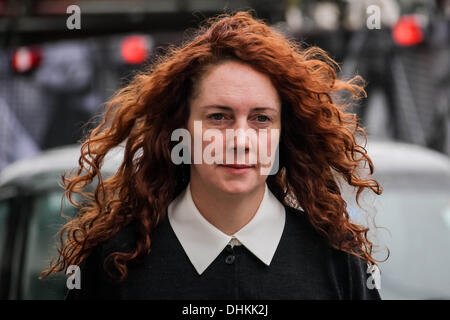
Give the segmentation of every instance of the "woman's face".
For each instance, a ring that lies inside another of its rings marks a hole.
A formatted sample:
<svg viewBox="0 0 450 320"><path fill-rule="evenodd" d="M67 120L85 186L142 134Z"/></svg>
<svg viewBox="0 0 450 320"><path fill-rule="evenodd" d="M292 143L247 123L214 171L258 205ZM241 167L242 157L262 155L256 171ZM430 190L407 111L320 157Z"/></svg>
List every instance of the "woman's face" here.
<svg viewBox="0 0 450 320"><path fill-rule="evenodd" d="M264 185L270 170L267 170L267 159L262 161L261 153L271 157L272 164L278 142L281 128L281 102L276 89L268 76L255 70L249 65L238 61L228 60L208 68L208 70L194 86L194 94L190 101L190 114L187 127L193 139L203 139L197 150L192 142L191 182L196 179L200 183L208 190L223 192L230 194L251 192ZM201 163L194 163L194 152L201 148L203 157ZM204 162L207 155L213 155L214 163L210 164ZM213 134L211 140L205 141L204 135L206 130ZM235 164L242 164L245 157L244 168L238 168ZM211 148L213 143L221 148ZM194 120L198 126L194 131ZM221 133L221 137L217 137L217 133ZM222 164L216 159L222 159ZM261 147L268 150L262 151ZM201 130L198 129L201 122ZM260 134L266 130L266 134ZM209 144L210 148L205 150Z"/></svg>

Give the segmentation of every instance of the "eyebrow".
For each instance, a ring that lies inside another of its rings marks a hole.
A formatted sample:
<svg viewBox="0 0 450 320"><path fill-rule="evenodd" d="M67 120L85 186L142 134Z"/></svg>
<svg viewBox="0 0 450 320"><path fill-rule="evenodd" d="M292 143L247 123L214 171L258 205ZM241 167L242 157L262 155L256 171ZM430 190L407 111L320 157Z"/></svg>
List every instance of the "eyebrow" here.
<svg viewBox="0 0 450 320"><path fill-rule="evenodd" d="M233 111L233 108L228 106L220 105L205 105L207 106L202 106L201 109L203 110L212 108L219 109L226 111ZM267 111L280 112L276 109L271 107L255 107L257 108L252 108L251 111Z"/></svg>

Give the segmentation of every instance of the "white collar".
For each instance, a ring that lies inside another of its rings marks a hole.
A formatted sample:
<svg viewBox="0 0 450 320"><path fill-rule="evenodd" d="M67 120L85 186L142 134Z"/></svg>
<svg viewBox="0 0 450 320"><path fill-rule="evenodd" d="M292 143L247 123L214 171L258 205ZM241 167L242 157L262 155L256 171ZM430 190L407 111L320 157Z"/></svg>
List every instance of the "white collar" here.
<svg viewBox="0 0 450 320"><path fill-rule="evenodd" d="M227 245L232 238L236 238L243 245L258 258L267 265L269 265L276 251L284 229L286 215L284 206L273 194L266 185L263 199L257 211L251 221L232 236L226 234L219 230L203 217L193 202L190 189L190 183L187 188L175 199L171 202L168 208L168 219L178 239L191 262L197 271L199 275L212 263Z"/></svg>

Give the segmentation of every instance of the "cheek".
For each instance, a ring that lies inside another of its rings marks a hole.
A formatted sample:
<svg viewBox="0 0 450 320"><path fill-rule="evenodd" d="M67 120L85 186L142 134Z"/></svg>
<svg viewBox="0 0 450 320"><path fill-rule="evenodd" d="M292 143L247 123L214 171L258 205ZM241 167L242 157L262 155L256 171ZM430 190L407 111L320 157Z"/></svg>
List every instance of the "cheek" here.
<svg viewBox="0 0 450 320"><path fill-rule="evenodd" d="M190 134L192 138L194 137L195 129L194 123L195 119L193 119L190 117L187 122L186 127Z"/></svg>
<svg viewBox="0 0 450 320"><path fill-rule="evenodd" d="M273 155L278 145L280 136L280 130L278 129L272 129L267 131L267 134L263 134L258 136L258 155Z"/></svg>
<svg viewBox="0 0 450 320"><path fill-rule="evenodd" d="M192 169L196 171L198 176L201 177L202 177L203 180L216 180L216 178L213 178L215 174L215 169L213 165L209 165L204 163L200 164L191 164Z"/></svg>

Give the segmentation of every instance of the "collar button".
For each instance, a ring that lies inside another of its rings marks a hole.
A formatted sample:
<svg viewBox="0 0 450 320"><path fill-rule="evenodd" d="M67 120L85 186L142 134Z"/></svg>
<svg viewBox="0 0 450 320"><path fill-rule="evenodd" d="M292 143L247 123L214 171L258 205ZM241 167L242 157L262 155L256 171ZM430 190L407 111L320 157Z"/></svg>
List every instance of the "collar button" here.
<svg viewBox="0 0 450 320"><path fill-rule="evenodd" d="M228 244L225 249L227 249L225 250L229 253L233 253L234 252L233 247L229 244Z"/></svg>
<svg viewBox="0 0 450 320"><path fill-rule="evenodd" d="M234 263L235 259L235 255L230 254L230 255L227 256L225 260L225 263L230 264L230 265Z"/></svg>

